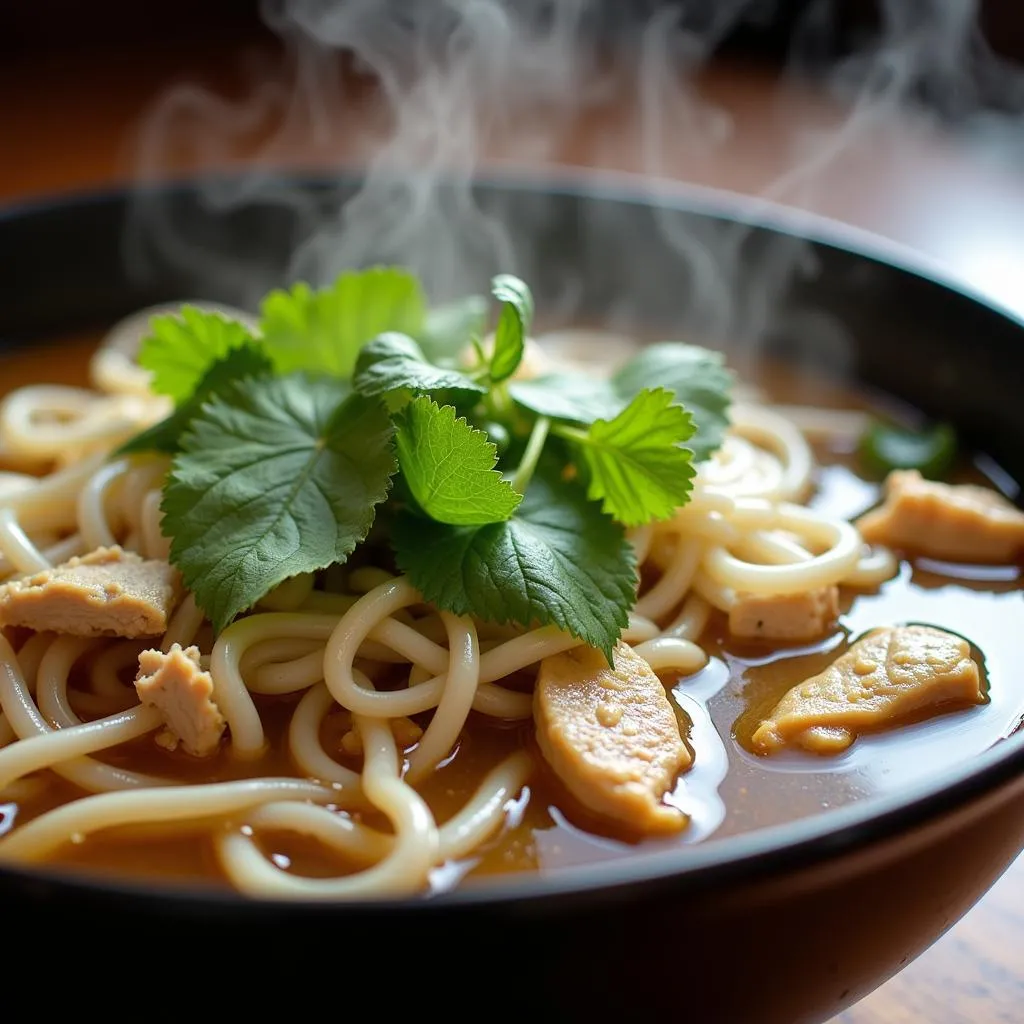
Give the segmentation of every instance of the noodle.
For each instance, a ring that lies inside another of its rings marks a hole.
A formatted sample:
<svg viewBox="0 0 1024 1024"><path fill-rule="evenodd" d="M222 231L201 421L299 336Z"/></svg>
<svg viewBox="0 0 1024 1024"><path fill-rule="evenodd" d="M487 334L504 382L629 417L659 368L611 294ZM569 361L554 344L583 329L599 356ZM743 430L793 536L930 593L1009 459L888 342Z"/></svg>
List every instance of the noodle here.
<svg viewBox="0 0 1024 1024"><path fill-rule="evenodd" d="M532 684L542 660L576 649L582 642L553 626L525 629L431 608L409 580L378 566L360 566L343 575L343 592L323 589L315 573L287 579L214 638L193 596L185 595L156 644L163 653L196 645L212 680L212 698L227 724L228 744L222 760L241 775L274 743L263 701L284 708L284 751L297 777L272 775L190 783L166 760L166 778L102 760L115 746L157 735L165 724L160 709L142 703L128 679L147 643L38 633L20 641L0 634L0 789L10 798L27 799L56 773L85 794L17 825L0 840L0 860L40 861L94 833L191 834L210 837L225 878L243 894L329 900L428 891L432 872L447 863L475 857L505 827L511 805L537 768L527 749L506 753L485 769L470 796L440 824L420 790L452 755L474 714L497 723L518 723L533 716ZM709 662L699 640L716 609L727 613L743 595L785 595L831 586L875 587L898 570L891 551L867 548L854 526L799 504L814 485L814 457L798 425L775 409L751 402L733 408L733 427L717 454L699 466L691 501L668 519L628 531L643 582L622 639L661 676L698 674ZM166 456L107 456L122 442L166 413L169 404L150 395L148 375L133 360L148 312L120 326L95 355L90 374L98 390L36 386L13 392L0 407L0 450L9 461L44 473L0 473L0 579L42 572L96 548L120 545L150 559L168 559L169 541L161 532L161 485L170 463ZM307 878L276 864L260 838L274 833L298 836L338 861L336 877ZM817 432L850 430L850 417L806 408L799 416ZM416 742L396 741L411 716L429 716ZM338 751L332 737L341 722L353 731Z"/></svg>

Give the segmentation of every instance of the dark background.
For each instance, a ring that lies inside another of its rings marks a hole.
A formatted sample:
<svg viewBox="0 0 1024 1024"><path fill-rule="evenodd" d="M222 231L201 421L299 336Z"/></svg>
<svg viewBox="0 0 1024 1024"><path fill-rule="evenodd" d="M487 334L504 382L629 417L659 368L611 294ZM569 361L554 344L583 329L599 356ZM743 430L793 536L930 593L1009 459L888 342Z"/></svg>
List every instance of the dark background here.
<svg viewBox="0 0 1024 1024"><path fill-rule="evenodd" d="M29 3L6 3L0 15L0 59L55 57L63 50L94 49L98 60L111 59L142 43L186 50L191 46L222 43L236 48L241 41L269 44L277 42L262 20L261 4L253 0L178 0L161 4L122 0L81 3L76 0L35 0ZM742 14L727 19L735 25L722 35L714 50L717 55L778 63L785 62L796 40L800 40L801 72L808 76L853 52L869 52L878 43L880 29L886 25L888 40L916 34L940 12L970 7L970 0L746 0ZM921 75L916 89L919 100L954 119L961 111L982 106L1024 111L1024 89L1020 73L1005 66L1004 61L1024 61L1024 2L1020 0L975 0L980 32L952 68L938 64ZM593 7L587 28L595 42L603 46L628 46L638 27L659 8L676 8L682 23L703 30L730 7L726 0L607 0ZM436 0L377 0L399 12ZM524 0L540 10L546 0Z"/></svg>

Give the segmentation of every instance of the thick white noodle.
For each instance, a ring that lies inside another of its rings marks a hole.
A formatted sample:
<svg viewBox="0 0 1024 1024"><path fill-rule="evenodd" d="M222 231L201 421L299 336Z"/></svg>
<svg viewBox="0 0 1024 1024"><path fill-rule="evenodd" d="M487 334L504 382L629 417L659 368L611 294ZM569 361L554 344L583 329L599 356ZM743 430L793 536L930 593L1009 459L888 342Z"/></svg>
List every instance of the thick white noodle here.
<svg viewBox="0 0 1024 1024"><path fill-rule="evenodd" d="M794 424L765 406L735 404L729 409L733 432L771 451L781 459L784 469L776 497L787 500L798 500L805 495L810 485L814 462L813 454L803 434Z"/></svg>
<svg viewBox="0 0 1024 1024"><path fill-rule="evenodd" d="M308 800L329 804L335 795L331 789L306 780L287 778L264 777L223 783L176 785L154 790L139 790L100 794L83 798L48 812L19 827L0 841L0 861L37 860L51 853L64 843L79 840L98 831L125 825L173 821L234 814L248 807L283 799Z"/></svg>
<svg viewBox="0 0 1024 1024"><path fill-rule="evenodd" d="M441 699L446 681L443 675L398 691L382 692L360 688L353 675L354 662L361 645L376 623L400 609L421 602L419 594L405 578L388 580L366 594L343 616L329 638L324 655L324 678L336 702L354 713L368 717L407 717L435 707ZM550 655L578 645L580 641L547 627L506 642L481 656L479 684L472 706L483 713L510 719L528 717L531 713L531 696L484 684L506 677Z"/></svg>
<svg viewBox="0 0 1024 1024"><path fill-rule="evenodd" d="M98 468L86 482L79 493L77 508L77 518L80 532L89 548L110 547L116 545L117 541L107 515L107 504L108 494L113 486L130 472L132 465L130 459L122 458L110 462Z"/></svg>
<svg viewBox="0 0 1024 1024"><path fill-rule="evenodd" d="M406 777L411 784L415 784L435 769L442 759L450 753L465 725L479 684L479 644L475 626L470 619L443 612L442 618L448 631L449 664L443 693L428 727L410 757Z"/></svg>
<svg viewBox="0 0 1024 1024"><path fill-rule="evenodd" d="M656 673L671 672L675 671L687 674L695 672L704 667L708 659L706 652L698 645L690 640L676 637L659 637L637 645L634 649L641 657L645 659Z"/></svg>
<svg viewBox="0 0 1024 1024"><path fill-rule="evenodd" d="M0 749L0 791L15 780L34 771L111 747L146 734L163 725L159 709L137 705L130 709L109 717L46 734L39 734Z"/></svg>
<svg viewBox="0 0 1024 1024"><path fill-rule="evenodd" d="M44 571L52 567L52 563L47 558L32 542L21 527L11 508L0 508L0 551L14 571L29 575Z"/></svg>
<svg viewBox="0 0 1024 1024"><path fill-rule="evenodd" d="M855 527L843 521L826 519L806 508L782 502L763 515L749 504L744 507L758 525L790 532L802 537L815 546L827 548L823 553L796 564L757 564L740 560L723 547L712 547L705 554L702 565L708 576L717 583L738 591L759 594L785 594L796 593L838 582L857 565L863 542ZM737 511L741 511L741 503L737 502Z"/></svg>
<svg viewBox="0 0 1024 1024"><path fill-rule="evenodd" d="M401 895L422 891L426 886L430 870L437 861L439 846L438 829L427 804L400 775L400 762L394 738L387 722L355 716L355 724L361 736L364 752L364 765L361 779L363 791L369 801L388 817L394 831L394 840L385 857L370 867L353 875L328 879L305 878L289 874L265 858L249 835L240 830L224 832L215 841L223 868L238 889L255 896L265 897L278 895L327 900L364 898L384 894ZM370 680L359 673L358 684L368 691L373 687Z"/></svg>
<svg viewBox="0 0 1024 1024"><path fill-rule="evenodd" d="M0 636L0 705L9 724L21 740L41 735L51 739L57 732L48 724L33 700L20 669L17 658L6 639ZM169 785L168 780L104 764L85 756L53 764L53 771L87 791L101 791L162 786Z"/></svg>
<svg viewBox="0 0 1024 1024"><path fill-rule="evenodd" d="M360 774L336 762L322 747L319 735L321 724L325 716L334 704L333 697L322 683L317 683L304 694L292 716L288 734L289 749L296 764L306 776L330 783L356 799L361 793L361 779Z"/></svg>

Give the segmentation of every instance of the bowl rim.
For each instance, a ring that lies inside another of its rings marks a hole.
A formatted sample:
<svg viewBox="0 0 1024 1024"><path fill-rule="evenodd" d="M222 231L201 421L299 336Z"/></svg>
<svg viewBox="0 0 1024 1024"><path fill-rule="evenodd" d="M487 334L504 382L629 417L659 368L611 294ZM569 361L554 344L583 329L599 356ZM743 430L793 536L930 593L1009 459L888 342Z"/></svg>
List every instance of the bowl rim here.
<svg viewBox="0 0 1024 1024"><path fill-rule="evenodd" d="M385 897L330 902L276 897L258 898L194 882L129 880L46 866L0 865L0 881L13 880L100 896L124 897L181 909L183 903L202 911L315 913L434 913L457 907L491 907L665 884L708 888L738 876L747 879L807 868L904 835L1024 779L1024 717L1015 733L998 740L980 755L886 794L875 795L793 821L726 837L551 871L492 877L431 896ZM572 196L645 208L660 206L795 237L926 280L944 290L953 292L1024 329L1024 311L1013 310L955 277L947 267L906 245L832 218L739 193L625 172L556 167L539 169L489 169L473 178L474 187ZM199 182L245 175L245 167L183 175L152 182L83 189L0 204L0 231L11 221L80 208L85 205L124 202L135 192L194 192ZM360 180L357 170L327 177L322 171L280 170L281 177L309 186Z"/></svg>

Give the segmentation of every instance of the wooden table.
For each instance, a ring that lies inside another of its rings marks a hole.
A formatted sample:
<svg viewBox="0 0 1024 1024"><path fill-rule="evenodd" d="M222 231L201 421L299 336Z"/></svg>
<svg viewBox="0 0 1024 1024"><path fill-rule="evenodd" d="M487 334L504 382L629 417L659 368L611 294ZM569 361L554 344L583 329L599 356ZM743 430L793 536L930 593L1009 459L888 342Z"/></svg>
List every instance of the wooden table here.
<svg viewBox="0 0 1024 1024"><path fill-rule="evenodd" d="M886 235L932 257L954 275L1024 315L1024 176L1005 155L1022 142L996 131L968 143L937 134L922 124L863 115L836 146L834 130L842 121L835 107L815 91L780 84L753 69L723 67L704 77L703 88L726 118L693 104L682 92L674 97L695 115L686 133L667 133L655 159L639 145L633 107L603 106L532 153L533 161L656 173L666 178L770 195ZM235 54L198 44L187 51L119 48L105 55L37 54L29 61L7 60L0 68L0 202L133 180L136 173L140 118L170 81L199 80L232 97L247 95L247 81L282 78L281 59L258 46ZM838 1017L833 1024L951 1024L1024 1020L1024 858L1018 860L987 897L934 947L862 1003ZM362 159L381 135L382 118L363 82L348 83L346 95L318 125L301 116L284 132L270 131L266 125L232 140L237 123L226 117L200 153L170 148L144 172L153 176L194 167L224 166L255 157L275 165L326 167ZM504 147L491 140L487 160L505 162L523 156L506 138ZM694 137L704 139L704 148L694 150Z"/></svg>

